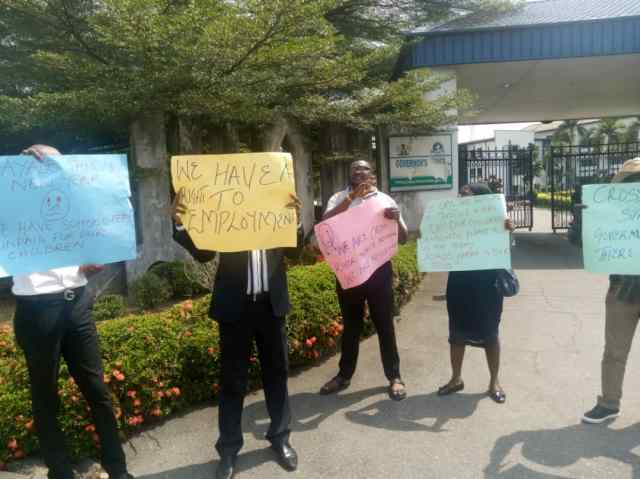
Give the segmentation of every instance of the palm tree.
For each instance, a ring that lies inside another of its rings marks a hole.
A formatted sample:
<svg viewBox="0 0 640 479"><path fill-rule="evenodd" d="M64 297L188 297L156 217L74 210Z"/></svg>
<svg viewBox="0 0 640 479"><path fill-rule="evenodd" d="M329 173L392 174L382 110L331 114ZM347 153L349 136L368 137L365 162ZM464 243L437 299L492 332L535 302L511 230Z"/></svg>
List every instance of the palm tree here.
<svg viewBox="0 0 640 479"><path fill-rule="evenodd" d="M579 120L565 120L557 129L553 136L553 140L556 144L563 143L573 145L577 145L580 139L585 134L586 130L584 127L579 124Z"/></svg>
<svg viewBox="0 0 640 479"><path fill-rule="evenodd" d="M624 126L617 119L613 118L605 118L600 121L600 125L598 127L598 134L605 140L607 144L618 143L620 142L624 133Z"/></svg>
<svg viewBox="0 0 640 479"><path fill-rule="evenodd" d="M632 124L629 125L622 134L622 141L625 143L636 143L640 141L640 117L637 117Z"/></svg>
<svg viewBox="0 0 640 479"><path fill-rule="evenodd" d="M602 135L599 128L583 128L583 133L581 134L580 143L581 146L588 146L592 147L601 144L603 141Z"/></svg>

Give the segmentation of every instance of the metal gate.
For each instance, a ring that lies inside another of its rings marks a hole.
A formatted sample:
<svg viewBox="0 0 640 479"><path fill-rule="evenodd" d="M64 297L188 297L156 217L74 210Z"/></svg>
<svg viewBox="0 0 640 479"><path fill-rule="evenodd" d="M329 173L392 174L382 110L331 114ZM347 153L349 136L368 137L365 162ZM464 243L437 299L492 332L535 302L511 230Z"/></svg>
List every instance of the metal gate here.
<svg viewBox="0 0 640 479"><path fill-rule="evenodd" d="M584 146L552 146L550 168L552 226L554 233L558 230L568 229L573 219L573 208L575 204L581 202L581 185L609 182L626 160L640 156L640 143L630 143Z"/></svg>
<svg viewBox="0 0 640 479"><path fill-rule="evenodd" d="M506 199L508 213L516 228L527 228L531 230L533 226L533 203L532 199L533 185L533 148L518 148L514 147L494 150L480 149L468 150L464 144L459 147L459 181L461 186L470 183L483 182L488 184L496 192L504 193Z"/></svg>

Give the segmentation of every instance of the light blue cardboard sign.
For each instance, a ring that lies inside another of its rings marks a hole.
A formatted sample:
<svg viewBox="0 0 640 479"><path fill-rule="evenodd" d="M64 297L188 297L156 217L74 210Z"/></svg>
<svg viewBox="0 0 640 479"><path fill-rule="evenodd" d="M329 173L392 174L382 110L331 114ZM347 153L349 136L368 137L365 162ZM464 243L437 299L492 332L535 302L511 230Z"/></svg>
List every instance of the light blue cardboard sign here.
<svg viewBox="0 0 640 479"><path fill-rule="evenodd" d="M583 250L585 269L592 272L601 273L626 274L640 274L640 183L586 185L582 187L582 194L583 202L587 207L582 213L582 220Z"/></svg>
<svg viewBox="0 0 640 479"><path fill-rule="evenodd" d="M41 162L30 156L0 156L0 276L9 276L49 270L54 268L92 263L109 263L136 258L136 238L126 155L66 155L46 158Z"/></svg>
<svg viewBox="0 0 640 479"><path fill-rule="evenodd" d="M495 194L431 201L427 204L420 227L421 237L418 243L418 264L420 272L464 271L511 268L510 240L509 233L505 228L504 223L507 216L504 195Z"/></svg>

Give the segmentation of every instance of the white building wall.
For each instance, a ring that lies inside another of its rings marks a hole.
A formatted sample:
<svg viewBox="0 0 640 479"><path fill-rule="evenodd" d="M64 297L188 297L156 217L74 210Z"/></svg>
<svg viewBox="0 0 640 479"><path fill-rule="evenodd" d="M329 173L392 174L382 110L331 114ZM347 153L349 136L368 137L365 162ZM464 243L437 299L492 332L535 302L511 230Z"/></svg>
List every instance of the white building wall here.
<svg viewBox="0 0 640 479"><path fill-rule="evenodd" d="M530 144L534 142L534 133L530 131L507 131L495 130L495 143L498 149L508 148L510 145L525 148Z"/></svg>

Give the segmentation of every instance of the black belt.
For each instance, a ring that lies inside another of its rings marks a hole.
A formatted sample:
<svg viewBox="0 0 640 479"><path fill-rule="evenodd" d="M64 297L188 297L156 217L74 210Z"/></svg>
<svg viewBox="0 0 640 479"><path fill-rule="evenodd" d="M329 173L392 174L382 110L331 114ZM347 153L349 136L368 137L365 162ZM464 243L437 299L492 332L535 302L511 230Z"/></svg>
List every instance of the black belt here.
<svg viewBox="0 0 640 479"><path fill-rule="evenodd" d="M16 297L20 300L35 301L51 301L64 300L70 302L74 301L79 298L82 294L85 288L83 285L82 287L66 289L63 291L55 293L51 293L31 295L22 295Z"/></svg>
<svg viewBox="0 0 640 479"><path fill-rule="evenodd" d="M247 295L247 299L251 302L263 302L270 301L270 293L268 292L262 292L264 293L251 294Z"/></svg>

